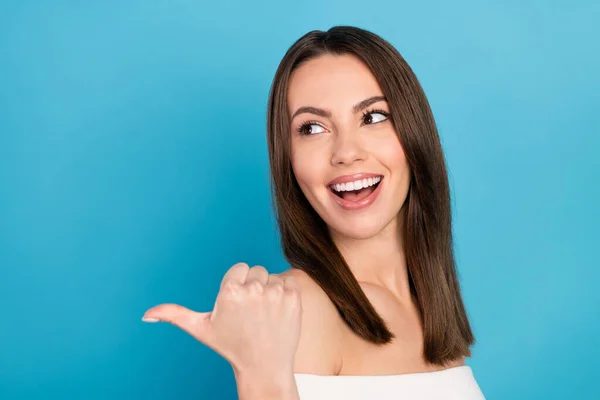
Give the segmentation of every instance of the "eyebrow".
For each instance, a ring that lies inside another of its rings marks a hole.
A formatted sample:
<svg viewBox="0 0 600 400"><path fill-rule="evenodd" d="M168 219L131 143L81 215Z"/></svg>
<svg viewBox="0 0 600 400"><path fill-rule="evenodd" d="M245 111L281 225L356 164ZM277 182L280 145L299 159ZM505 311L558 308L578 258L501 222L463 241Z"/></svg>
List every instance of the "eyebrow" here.
<svg viewBox="0 0 600 400"><path fill-rule="evenodd" d="M298 115L304 113L309 113L317 115L322 117L331 118L331 111L325 109L309 106L304 106L297 109L292 116L291 119L293 119ZM374 96L359 102L352 107L354 114L365 108L377 102L382 101L387 101L385 96Z"/></svg>

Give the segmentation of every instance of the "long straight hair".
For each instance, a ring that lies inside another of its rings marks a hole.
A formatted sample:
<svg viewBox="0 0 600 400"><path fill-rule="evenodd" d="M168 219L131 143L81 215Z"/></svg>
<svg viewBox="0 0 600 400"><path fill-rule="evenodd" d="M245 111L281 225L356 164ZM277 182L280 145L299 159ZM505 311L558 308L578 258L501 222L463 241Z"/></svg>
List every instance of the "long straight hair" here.
<svg viewBox="0 0 600 400"><path fill-rule="evenodd" d="M470 347L474 340L459 288L453 250L450 193L445 159L434 119L424 92L411 68L392 45L374 33L352 26L336 26L325 32L316 30L305 34L290 47L278 67L269 94L267 117L267 135L270 164L272 198L284 255L292 267L303 270L317 282L327 294L348 326L359 336L372 343L388 344L395 338L364 293L339 250L332 241L326 224L312 207L302 192L293 173L290 158L291 131L287 100L288 86L291 73L301 64L325 54L340 55L348 54L356 56L368 65L378 82L390 107L391 118L411 170L410 188L404 204L399 212L403 213L402 238L406 256L411 293L419 310L424 340L423 355L425 360L432 364L444 365L459 358L470 356Z"/></svg>

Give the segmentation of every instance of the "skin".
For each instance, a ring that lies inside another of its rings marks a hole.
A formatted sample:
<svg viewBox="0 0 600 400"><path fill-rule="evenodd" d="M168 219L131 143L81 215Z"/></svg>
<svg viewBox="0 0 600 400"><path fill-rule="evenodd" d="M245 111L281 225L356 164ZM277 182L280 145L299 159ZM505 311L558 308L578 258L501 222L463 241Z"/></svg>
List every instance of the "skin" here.
<svg viewBox="0 0 600 400"><path fill-rule="evenodd" d="M303 313L302 330L294 368L295 373L312 373L324 375L385 375L436 371L444 368L427 364L422 356L423 340L418 311L410 294L407 266L399 228L403 224L399 212L407 197L410 179L410 169L398 137L390 118L381 113L363 114L375 109L390 113L389 104L383 99L361 110L353 110L353 106L366 99L383 95L376 78L361 60L351 55L325 55L309 61L294 71L289 83L288 104L291 121L291 158L293 170L300 187L312 206L327 224L334 242L340 250L368 298L388 324L396 339L390 345L378 346L361 339L344 324L328 297L310 277L300 270L291 270L281 273L282 277L294 276L302 290ZM336 177L361 172L383 174L383 187L376 201L365 209L352 211L344 210L331 199L327 183ZM307 112L294 115L298 109L306 106L327 110L330 117ZM456 360L447 367L464 365L464 360ZM303 131L303 135L297 130L308 121Z"/></svg>
<svg viewBox="0 0 600 400"><path fill-rule="evenodd" d="M325 292L304 272L295 269L272 275L263 267L239 263L231 267L223 278L212 312L197 312L176 304L160 304L148 310L142 319L147 322L168 322L182 329L224 357L233 366L240 400L299 400L294 373L307 373L323 375L386 375L435 371L443 368L429 365L422 359L423 338L417 310L410 294L405 256L399 231L402 224L399 213L408 192L410 171L397 135L390 120L385 118L390 106L380 99L365 110L355 110L355 104L383 94L369 68L355 57L326 55L307 62L295 70L291 78L288 99L290 116L300 108L307 106L326 109L328 116L300 112L291 119L293 171L305 196L328 226L332 236L368 298L396 336L393 343L383 346L374 345L357 336L344 323ZM381 191L375 202L365 209L352 211L341 209L330 196L327 183L339 176L360 172L383 174ZM307 121L311 121L310 135L302 136L297 129ZM362 115L376 107L383 112ZM463 365L465 360L458 360L447 367Z"/></svg>
<svg viewBox="0 0 600 400"><path fill-rule="evenodd" d="M300 288L294 277L269 274L263 266L250 267L244 263L238 263L231 267L223 277L214 307L211 312L197 312L176 304L161 304L147 310L142 320L146 322L168 322L187 332L199 341L208 346L228 361L233 368L240 400L298 400L298 393L293 373L294 355L297 349L302 318L302 305Z"/></svg>

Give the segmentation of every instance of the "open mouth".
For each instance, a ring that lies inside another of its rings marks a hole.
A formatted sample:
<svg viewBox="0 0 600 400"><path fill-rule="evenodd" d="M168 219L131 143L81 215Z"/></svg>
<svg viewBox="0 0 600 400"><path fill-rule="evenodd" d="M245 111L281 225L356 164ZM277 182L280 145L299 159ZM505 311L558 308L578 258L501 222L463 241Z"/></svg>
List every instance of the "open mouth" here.
<svg viewBox="0 0 600 400"><path fill-rule="evenodd" d="M382 181L382 176L371 178L361 180L363 181L358 181L340 184L331 185L329 188L334 194L345 201L354 202L359 202L372 194Z"/></svg>

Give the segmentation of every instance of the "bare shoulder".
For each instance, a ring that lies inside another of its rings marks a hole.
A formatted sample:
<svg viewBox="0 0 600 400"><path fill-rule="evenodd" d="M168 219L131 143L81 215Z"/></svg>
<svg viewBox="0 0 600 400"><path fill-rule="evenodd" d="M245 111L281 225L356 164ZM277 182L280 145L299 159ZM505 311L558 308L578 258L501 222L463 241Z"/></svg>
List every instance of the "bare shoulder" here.
<svg viewBox="0 0 600 400"><path fill-rule="evenodd" d="M337 375L341 369L341 352L340 345L341 331L340 326L341 318L334 305L320 286L304 271L293 268L276 275L283 277L292 276L299 284L302 298L302 325L299 343L295 358L294 372L324 375Z"/></svg>

